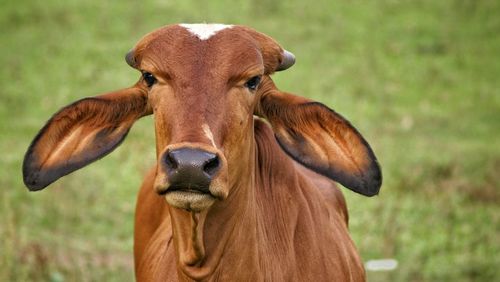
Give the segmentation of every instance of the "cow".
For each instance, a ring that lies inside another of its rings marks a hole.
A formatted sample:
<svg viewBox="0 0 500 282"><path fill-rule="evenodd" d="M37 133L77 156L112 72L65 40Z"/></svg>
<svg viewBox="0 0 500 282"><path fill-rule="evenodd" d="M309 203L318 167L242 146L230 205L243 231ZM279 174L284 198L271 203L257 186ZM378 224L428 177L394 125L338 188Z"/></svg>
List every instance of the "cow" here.
<svg viewBox="0 0 500 282"><path fill-rule="evenodd" d="M77 101L63 108L48 121L31 143L24 158L23 175L25 185L32 191L40 190L58 179L95 161L111 152L122 143L134 122L143 116L154 115L156 150L156 164L147 174L138 194L134 230L134 253L136 281L365 281L365 273L362 262L348 231L348 215L345 200L335 181L353 191L366 196L378 195L382 180L379 164L371 148L358 131L343 117L323 104L278 90L271 77L272 73L290 68L295 63L295 56L284 49L272 38L245 26L216 24L175 24L160 28L144 36L126 56L126 63L141 72L141 78L132 87Z"/></svg>

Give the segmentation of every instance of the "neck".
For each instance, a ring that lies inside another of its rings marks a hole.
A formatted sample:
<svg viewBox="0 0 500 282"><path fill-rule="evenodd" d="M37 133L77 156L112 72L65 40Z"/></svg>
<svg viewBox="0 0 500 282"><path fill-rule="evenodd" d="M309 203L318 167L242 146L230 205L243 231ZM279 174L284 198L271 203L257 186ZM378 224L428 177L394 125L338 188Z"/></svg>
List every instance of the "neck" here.
<svg viewBox="0 0 500 282"><path fill-rule="evenodd" d="M243 161L240 156L239 162L247 164L242 171L236 172L228 178L235 180L230 183L230 193L224 201L218 201L207 211L196 213L170 207L174 240L174 244L178 258L178 276L196 280L202 280L211 276L218 271L222 260L230 262L233 266L231 271L235 273L242 272L248 273L248 269L257 269L258 262L257 255L257 225L255 191L255 142L253 141L249 147L248 160ZM234 260L240 260L243 253L246 261L236 266ZM251 280L255 278L254 273L250 273L247 278ZM236 175L244 175L248 177L236 177Z"/></svg>
<svg viewBox="0 0 500 282"><path fill-rule="evenodd" d="M174 247L177 258L177 273L180 281L205 280L270 281L316 281L323 280L327 277L337 281L364 280L364 273L362 265L347 231L344 220L327 201L317 200L324 197L324 193L308 184L297 171L293 162L283 153L275 142L273 133L267 125L260 122L255 125L255 138L250 147L249 159L240 158L240 163L246 163L245 171L236 172L241 178L228 177L236 180L232 185L228 197L223 201L217 201L208 211L196 214L181 210L170 208ZM324 242L328 242L328 248L325 248Z"/></svg>

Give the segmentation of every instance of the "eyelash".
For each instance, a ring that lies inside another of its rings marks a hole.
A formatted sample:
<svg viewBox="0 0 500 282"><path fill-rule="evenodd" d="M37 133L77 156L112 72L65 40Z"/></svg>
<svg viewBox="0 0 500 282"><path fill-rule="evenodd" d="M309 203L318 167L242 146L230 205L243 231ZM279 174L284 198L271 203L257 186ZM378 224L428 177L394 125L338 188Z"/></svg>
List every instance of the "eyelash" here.
<svg viewBox="0 0 500 282"><path fill-rule="evenodd" d="M245 83L245 88L246 86L249 90L254 91L257 89L261 81L261 76L255 76L251 78Z"/></svg>
<svg viewBox="0 0 500 282"><path fill-rule="evenodd" d="M157 81L157 80L151 73L147 72L143 72L142 76L148 87L150 87L156 83Z"/></svg>
<svg viewBox="0 0 500 282"><path fill-rule="evenodd" d="M246 86L249 90L254 91L257 89L261 81L261 76L255 76L251 78L245 83L245 88ZM157 81L157 80L151 73L147 72L143 72L142 76L148 87L152 87Z"/></svg>

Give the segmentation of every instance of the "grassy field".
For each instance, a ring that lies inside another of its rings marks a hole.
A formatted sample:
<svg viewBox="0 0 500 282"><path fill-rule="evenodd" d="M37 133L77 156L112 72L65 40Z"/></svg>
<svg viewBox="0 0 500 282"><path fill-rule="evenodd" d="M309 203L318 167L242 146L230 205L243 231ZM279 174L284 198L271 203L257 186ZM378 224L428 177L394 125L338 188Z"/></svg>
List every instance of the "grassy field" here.
<svg viewBox="0 0 500 282"><path fill-rule="evenodd" d="M22 183L21 162L30 141L48 118L61 107L77 99L128 86L135 82L140 75L125 64L123 56L143 34L168 23L185 22L223 22L249 25L272 36L297 56L297 64L290 70L275 75L276 82L283 89L322 101L350 119L371 143L383 167L384 181L380 197L363 198L345 190L351 216L351 232L364 260L390 258L398 260L398 268L390 272L368 272L369 281L500 281L500 1L450 1L285 1L260 0L204 1L21 1L5 0L0 11L0 186L0 281L133 281L132 238L135 197L144 173L154 162L154 135L151 117L137 123L122 146L106 158L55 183L43 192L29 194Z"/></svg>

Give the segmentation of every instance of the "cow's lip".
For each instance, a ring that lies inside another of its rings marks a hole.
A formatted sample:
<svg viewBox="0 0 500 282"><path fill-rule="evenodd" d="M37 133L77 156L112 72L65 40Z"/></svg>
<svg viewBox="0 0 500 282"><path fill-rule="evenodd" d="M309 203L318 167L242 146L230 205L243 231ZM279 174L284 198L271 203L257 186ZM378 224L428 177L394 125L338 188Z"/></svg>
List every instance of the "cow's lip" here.
<svg viewBox="0 0 500 282"><path fill-rule="evenodd" d="M175 189L169 190L171 189L167 190L166 194L167 193L178 192L185 192L201 194L211 194L209 193L203 192L199 190L187 188L178 188L180 189Z"/></svg>
<svg viewBox="0 0 500 282"><path fill-rule="evenodd" d="M192 212L200 212L210 207L217 199L215 196L206 189L202 191L189 187L183 186L185 187L170 187L161 193L165 198L169 205L173 207L183 209Z"/></svg>
<svg viewBox="0 0 500 282"><path fill-rule="evenodd" d="M170 193L179 192L185 193L204 194L209 195L213 197L214 197L211 193L208 188L203 186L189 185L172 185L165 189L159 192L160 195L165 195Z"/></svg>

